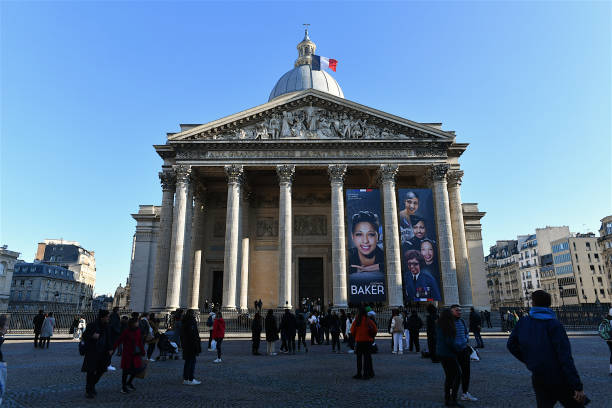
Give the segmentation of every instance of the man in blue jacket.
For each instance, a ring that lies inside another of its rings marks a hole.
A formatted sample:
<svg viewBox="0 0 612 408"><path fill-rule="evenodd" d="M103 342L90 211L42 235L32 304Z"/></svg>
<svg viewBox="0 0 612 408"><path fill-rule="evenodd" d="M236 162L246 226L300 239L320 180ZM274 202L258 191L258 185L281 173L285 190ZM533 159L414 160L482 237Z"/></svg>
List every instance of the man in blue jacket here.
<svg viewBox="0 0 612 408"><path fill-rule="evenodd" d="M541 289L532 293L532 307L528 316L523 318L517 323L510 336L507 343L508 350L532 372L532 383L535 393L538 408L552 408L558 401L565 407L584 407L585 397L583 386L573 361L569 339L562 324L556 318L554 312L550 309L551 295Z"/></svg>

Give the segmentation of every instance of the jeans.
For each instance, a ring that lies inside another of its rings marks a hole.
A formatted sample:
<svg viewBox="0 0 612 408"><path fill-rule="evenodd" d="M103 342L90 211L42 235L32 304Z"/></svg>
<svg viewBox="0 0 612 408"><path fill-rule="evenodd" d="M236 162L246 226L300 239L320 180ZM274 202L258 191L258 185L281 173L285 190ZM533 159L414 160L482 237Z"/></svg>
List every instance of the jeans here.
<svg viewBox="0 0 612 408"><path fill-rule="evenodd" d="M254 354L258 354L259 352L260 341L260 337L259 335L257 336L252 337L252 353Z"/></svg>
<svg viewBox="0 0 612 408"><path fill-rule="evenodd" d="M86 377L86 393L91 394L95 393L95 386L98 382L102 375L103 375L104 371L100 369L99 369L92 371L88 371Z"/></svg>
<svg viewBox="0 0 612 408"><path fill-rule="evenodd" d="M458 363L456 359L452 357L440 357L440 361L444 370L445 374L444 392L445 396L445 401L456 401L458 393L460 381L460 371Z"/></svg>
<svg viewBox="0 0 612 408"><path fill-rule="evenodd" d="M484 347L483 341L481 336L481 332L480 329L473 331L474 337L476 341L476 347L482 348L483 347Z"/></svg>
<svg viewBox="0 0 612 408"><path fill-rule="evenodd" d="M470 360L471 350L469 347L458 353L457 359L461 370L461 382L463 393L467 393L469 389L470 375Z"/></svg>
<svg viewBox="0 0 612 408"><path fill-rule="evenodd" d="M362 375L362 367L363 369L363 377L370 377L374 376L372 361L371 350L371 342L357 342L356 345L357 369L357 375L360 376Z"/></svg>
<svg viewBox="0 0 612 408"><path fill-rule="evenodd" d="M332 341L332 349L334 352L337 345L337 349L339 353L340 351L340 343L339 339L340 337L340 333L331 333Z"/></svg>
<svg viewBox="0 0 612 408"><path fill-rule="evenodd" d="M420 352L419 335L419 331L417 330L412 330L414 331L410 331L410 340L409 351L412 351L414 346L416 352Z"/></svg>
<svg viewBox="0 0 612 408"><path fill-rule="evenodd" d="M212 336L212 334L213 332L211 327L210 332L208 344L208 348L210 351L211 347L211 343L213 339Z"/></svg>
<svg viewBox="0 0 612 408"><path fill-rule="evenodd" d="M553 408L557 402L560 402L563 407L570 408L584 407L573 399L573 391L566 386L541 384L532 378L532 383L536 396L537 408Z"/></svg>
<svg viewBox="0 0 612 408"><path fill-rule="evenodd" d="M305 330L304 332L298 332L298 337L297 346L298 352L300 349L300 344L303 344L304 349L307 350L307 347L305 339L306 335L306 334Z"/></svg>
<svg viewBox="0 0 612 408"><path fill-rule="evenodd" d="M223 338L216 338L215 341L216 341L216 345L217 355L218 359L221 359L221 355L222 351L221 347L223 340Z"/></svg>
<svg viewBox="0 0 612 408"><path fill-rule="evenodd" d="M49 348L50 341L50 337L40 337L39 346L39 348L44 348L46 342L46 348Z"/></svg>
<svg viewBox="0 0 612 408"><path fill-rule="evenodd" d="M185 380L192 381L194 378L195 367L196 361L196 356L186 358L184 362L183 379Z"/></svg>
<svg viewBox="0 0 612 408"><path fill-rule="evenodd" d="M393 341L393 351L397 353L398 351L403 354L403 340L402 342L403 333L399 332L394 332L392 333Z"/></svg>
<svg viewBox="0 0 612 408"><path fill-rule="evenodd" d="M267 341L267 354L269 355L275 353L275 342L273 341Z"/></svg>
<svg viewBox="0 0 612 408"><path fill-rule="evenodd" d="M410 333L408 329L404 329L405 343L404 349L408 349L410 344Z"/></svg>

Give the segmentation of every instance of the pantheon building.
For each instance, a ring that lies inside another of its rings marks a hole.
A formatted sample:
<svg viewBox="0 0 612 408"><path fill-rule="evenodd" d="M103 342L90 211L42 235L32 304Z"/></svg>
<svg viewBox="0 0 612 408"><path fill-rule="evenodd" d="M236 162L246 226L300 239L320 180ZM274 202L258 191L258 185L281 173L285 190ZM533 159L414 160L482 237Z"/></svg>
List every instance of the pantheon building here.
<svg viewBox="0 0 612 408"><path fill-rule="evenodd" d="M461 203L460 188L463 176L458 160L469 144L457 142L455 132L443 130L440 123L418 123L346 99L339 84L328 72L312 68L316 47L307 34L297 46L298 56L293 69L281 76L269 95L268 102L205 124L181 125L179 133L168 133L166 143L153 146L161 159L161 206L142 205L133 216L137 222L132 251L130 307L135 311L167 311L179 308L201 309L206 300L227 309L245 309L261 298L265 308L296 308L305 297L341 308L364 300L396 307L412 301L436 300L442 303L489 308L484 266L480 219L484 216L475 203Z"/></svg>

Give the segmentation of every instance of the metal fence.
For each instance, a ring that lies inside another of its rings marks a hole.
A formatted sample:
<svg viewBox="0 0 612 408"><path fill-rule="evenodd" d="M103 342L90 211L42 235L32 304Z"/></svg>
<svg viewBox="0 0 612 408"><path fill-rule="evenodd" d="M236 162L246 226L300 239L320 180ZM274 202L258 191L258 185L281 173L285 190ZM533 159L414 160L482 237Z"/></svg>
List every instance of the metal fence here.
<svg viewBox="0 0 612 408"><path fill-rule="evenodd" d="M599 304L579 305L571 305L553 308L558 320L565 326L566 330L585 331L597 330L598 326L609 311L610 304L604 303ZM529 308L500 307L499 311L501 319L501 327L502 331L509 331L514 327L514 323L510 316L519 318L529 313Z"/></svg>

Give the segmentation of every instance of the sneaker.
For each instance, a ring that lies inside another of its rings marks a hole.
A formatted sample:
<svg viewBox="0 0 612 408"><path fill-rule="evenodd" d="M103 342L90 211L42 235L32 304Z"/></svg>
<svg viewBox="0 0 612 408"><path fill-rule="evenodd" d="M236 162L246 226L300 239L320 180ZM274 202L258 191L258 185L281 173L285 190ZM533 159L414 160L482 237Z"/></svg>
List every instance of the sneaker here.
<svg viewBox="0 0 612 408"><path fill-rule="evenodd" d="M392 353L393 354L397 354L397 352L393 350Z"/></svg>
<svg viewBox="0 0 612 408"><path fill-rule="evenodd" d="M193 380L192 380L190 385L200 385L201 383L202 382L195 379Z"/></svg>
<svg viewBox="0 0 612 408"><path fill-rule="evenodd" d="M275 356L279 353L274 352L270 354L273 356Z"/></svg>
<svg viewBox="0 0 612 408"><path fill-rule="evenodd" d="M212 362L216 363L220 363L223 361L219 358L216 359Z"/></svg>
<svg viewBox="0 0 612 408"><path fill-rule="evenodd" d="M470 394L471 393L467 392L462 394L461 399L463 401L478 401L478 399Z"/></svg>
<svg viewBox="0 0 612 408"><path fill-rule="evenodd" d="M134 391L136 389L134 385L130 383L128 383L127 386L128 388Z"/></svg>
<svg viewBox="0 0 612 408"><path fill-rule="evenodd" d="M183 385L191 385L191 381L189 380L184 380L183 383Z"/></svg>
<svg viewBox="0 0 612 408"><path fill-rule="evenodd" d="M216 351L210 348L208 348L207 351L209 352Z"/></svg>
<svg viewBox="0 0 612 408"><path fill-rule="evenodd" d="M154 362L157 360L150 358L152 359L149 359L150 362Z"/></svg>
<svg viewBox="0 0 612 408"><path fill-rule="evenodd" d="M107 368L108 371L116 371L116 368L111 365L110 364Z"/></svg>
<svg viewBox="0 0 612 408"><path fill-rule="evenodd" d="M355 352L354 350L350 349L347 351L347 353L352 354Z"/></svg>
<svg viewBox="0 0 612 408"><path fill-rule="evenodd" d="M123 387L120 392L123 394L128 394L129 392L129 390L125 387Z"/></svg>

